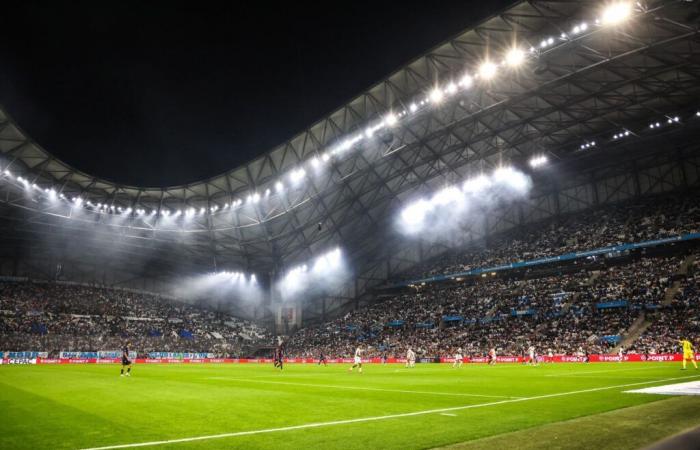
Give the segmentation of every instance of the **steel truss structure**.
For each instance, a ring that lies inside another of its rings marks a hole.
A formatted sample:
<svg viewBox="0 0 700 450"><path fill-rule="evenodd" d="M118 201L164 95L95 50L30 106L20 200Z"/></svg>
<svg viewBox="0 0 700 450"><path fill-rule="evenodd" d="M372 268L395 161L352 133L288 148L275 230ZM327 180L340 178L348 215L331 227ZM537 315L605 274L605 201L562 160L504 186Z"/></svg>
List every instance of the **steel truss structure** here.
<svg viewBox="0 0 700 450"><path fill-rule="evenodd" d="M51 185L68 198L78 196L97 204L161 211L167 209L207 211L185 220L169 220L161 214L116 218L111 214L83 213L47 206L12 183L0 182L0 215L6 260L28 252L38 260L67 259L60 246L75 246L75 237L85 251L73 261L102 268L103 279L121 283L138 278L149 279L155 289L159 280L190 271L232 268L275 276L290 267L339 244L355 270L355 279L328 301L307 303L308 317L324 315L361 298L371 288L408 267L443 250L444 246L405 240L392 229L396 211L409 199L507 162L524 168L532 155L547 154L561 176L534 173L535 189L529 202L485 218L480 229L464 230L463 240L469 240L532 221L638 195L698 185L698 155L687 135L693 135L692 125L655 131L646 129L650 120L665 120L670 114L683 113L686 123L700 104L700 43L698 39L698 4L684 1L647 1L627 23L571 36L570 30L581 22L593 23L602 3L595 1L521 1L421 56L297 136L246 165L199 183L163 188L125 186L82 173L55 158L31 139L0 109L0 163L42 189ZM538 54L519 68L485 81L426 111L403 119L396 127L379 132L314 172L308 172L299 186L276 193L276 181L289 179L290 172L390 112L408 109L412 99L425 95L438 83L455 80L493 54L506 51L515 43ZM122 243L110 261L101 261L100 249L112 241ZM262 195L261 201L226 207L255 193ZM612 134L632 129L632 138L613 142ZM557 36L556 45L539 48L543 36ZM599 143L591 152L581 151L580 144L595 140Z"/></svg>

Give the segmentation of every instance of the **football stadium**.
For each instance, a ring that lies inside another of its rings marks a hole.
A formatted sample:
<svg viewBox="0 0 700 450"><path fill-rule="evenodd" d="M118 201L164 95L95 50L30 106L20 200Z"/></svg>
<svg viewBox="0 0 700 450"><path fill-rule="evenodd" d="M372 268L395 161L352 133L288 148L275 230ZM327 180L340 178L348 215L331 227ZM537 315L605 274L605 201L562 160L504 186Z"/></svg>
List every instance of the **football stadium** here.
<svg viewBox="0 0 700 450"><path fill-rule="evenodd" d="M700 449L700 250L700 3L689 0L521 1L467 6L474 18L421 49L375 72L343 101L312 89L302 95L334 102L325 113L277 111L273 103L248 107L270 118L266 131L250 128L246 139L260 144L242 157L182 118L165 127L157 118L141 117L141 133L166 136L190 127L198 148L169 152L161 146L156 165L136 159L125 164L125 179L104 171L131 146L98 127L99 111L78 118L21 100L20 89L77 99L95 86L76 82L0 84L0 449L437 448ZM171 112L215 103L177 94L192 76L181 73L156 81ZM314 57L321 78L334 55L299 43L299 58ZM134 100L106 90L103 102L120 121L119 103ZM179 165L179 178L165 169L177 152L203 162ZM222 102L236 90L288 89L253 83L215 92ZM72 123L53 141L43 124L60 119ZM278 70L274 56L247 62L263 73ZM38 42L44 18L14 39ZM118 70L137 80L149 67L124 64ZM45 71L38 58L29 54L25 66L37 78ZM204 45L190 35L192 55L205 59ZM45 18L54 15L38 4L22 8ZM224 133L234 120L204 120ZM313 41L352 38L317 32ZM44 38L64 47L61 35L47 32ZM81 148L81 158L67 156L64 146ZM351 79L356 69L341 65L338 72ZM15 67L3 49L0 67ZM162 44L162 58L179 57ZM134 40L149 44L134 26ZM103 19L123 28L106 10ZM427 18L419 27L440 27ZM272 31L274 40L295 40ZM77 77L72 61L64 69Z"/></svg>

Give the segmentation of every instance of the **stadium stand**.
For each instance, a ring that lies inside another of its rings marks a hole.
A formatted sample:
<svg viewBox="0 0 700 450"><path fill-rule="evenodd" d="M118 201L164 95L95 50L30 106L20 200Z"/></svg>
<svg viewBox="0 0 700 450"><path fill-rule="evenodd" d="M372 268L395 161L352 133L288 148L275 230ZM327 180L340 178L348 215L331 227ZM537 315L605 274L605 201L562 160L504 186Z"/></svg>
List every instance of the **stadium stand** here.
<svg viewBox="0 0 700 450"><path fill-rule="evenodd" d="M425 358L450 356L458 346L469 356L484 356L494 346L499 354L520 355L533 343L541 353L570 354L601 353L613 350L634 321L647 319L654 322L627 351L653 353L676 351L679 335L700 336L697 306L697 260L680 275L690 248L679 246L664 248L665 255L644 256L645 251L622 255L606 255L613 258L588 258L549 268L553 275L529 270L520 273L490 274L468 279L454 286L413 282L411 292L400 294L322 325L301 330L291 340L289 351L296 356L311 356L315 351L348 358L359 341L373 348L371 354L403 355L409 345ZM625 243L664 238L698 232L700 217L697 197L689 196L645 199L574 215L507 234L491 241L491 246L452 252L403 275L403 279L457 273L475 268ZM664 305L665 297L679 276L680 285L672 304Z"/></svg>
<svg viewBox="0 0 700 450"><path fill-rule="evenodd" d="M359 341L373 348L367 356L402 356L410 345L423 358L449 357L460 346L468 356L484 356L492 346L502 355L521 355L531 343L542 353L569 354L604 353L616 347L635 321L652 322L627 350L642 353L669 352L675 350L679 333L698 333L698 260L694 258L694 242L684 245L668 245L646 255L647 249L550 265L544 268L508 271L424 285L417 283L407 290L323 324L298 331L288 342L289 356L316 356L319 352L336 357L350 357ZM257 346L273 345L272 336L261 327L201 305L183 303L150 294L83 285L5 280L0 285L0 348L11 351L94 351L116 349L127 339L140 354L160 352L198 352L239 356ZM434 261L407 275L448 274L474 267L503 263L623 243L667 237L697 232L700 218L696 197L649 199L599 209L537 226L550 232L535 234L534 226L491 240L492 246L453 252L440 265Z"/></svg>
<svg viewBox="0 0 700 450"><path fill-rule="evenodd" d="M567 253L633 242L638 242L698 232L700 228L700 195L679 196L669 195L643 198L621 204L610 205L593 210L575 214L513 230L490 238L489 242L480 241L460 250L454 250L401 274L399 280L409 280L443 274L457 273L479 267L485 267L525 260L559 255Z"/></svg>
<svg viewBox="0 0 700 450"><path fill-rule="evenodd" d="M140 355L155 352L203 352L221 355L239 355L245 348L271 342L271 336L266 330L254 324L200 305L177 302L157 295L98 287L71 284L4 280L0 284L0 347L7 351L39 350L49 352L71 351L84 352L119 349L127 339Z"/></svg>

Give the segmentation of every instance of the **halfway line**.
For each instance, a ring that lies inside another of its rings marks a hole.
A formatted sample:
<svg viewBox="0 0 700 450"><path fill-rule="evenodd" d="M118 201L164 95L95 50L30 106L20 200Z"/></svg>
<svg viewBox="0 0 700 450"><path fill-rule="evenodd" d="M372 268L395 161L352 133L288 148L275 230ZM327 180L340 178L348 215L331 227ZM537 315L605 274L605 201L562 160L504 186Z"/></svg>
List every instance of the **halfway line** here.
<svg viewBox="0 0 700 450"><path fill-rule="evenodd" d="M128 444L122 444L82 449L84 450L105 450L163 445L234 437L290 431L339 425L386 420L391 419L417 416L478 408L534 400L580 394L633 386L700 377L700 375L677 377L657 380L594 388L581 390L504 400L486 403L428 410L379 416L314 423L284 427L236 432L204 436Z"/></svg>

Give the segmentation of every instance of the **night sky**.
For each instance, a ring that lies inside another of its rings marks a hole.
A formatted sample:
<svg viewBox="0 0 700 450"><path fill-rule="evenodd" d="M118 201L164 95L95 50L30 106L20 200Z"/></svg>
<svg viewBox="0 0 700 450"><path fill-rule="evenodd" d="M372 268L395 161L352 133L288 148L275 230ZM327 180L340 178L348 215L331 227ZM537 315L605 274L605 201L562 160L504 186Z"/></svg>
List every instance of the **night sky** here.
<svg viewBox="0 0 700 450"><path fill-rule="evenodd" d="M259 2L235 3L130 1L48 2L18 1L3 6L0 33L0 103L27 133L51 153L82 171L122 183L149 186L175 185L199 180L231 169L280 144L429 49L513 2L500 0L487 2L451 1L429 2L327 2L322 6L292 2Z"/></svg>

